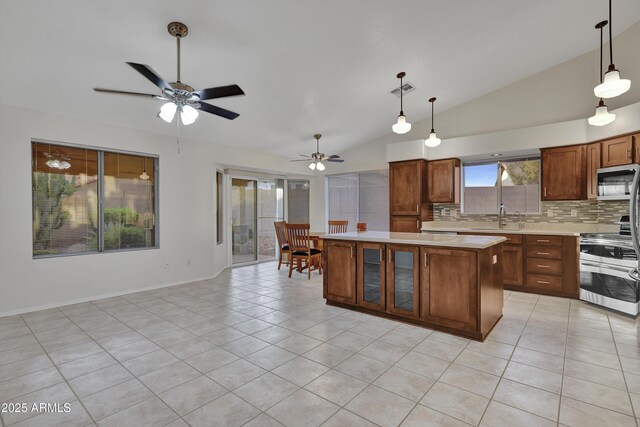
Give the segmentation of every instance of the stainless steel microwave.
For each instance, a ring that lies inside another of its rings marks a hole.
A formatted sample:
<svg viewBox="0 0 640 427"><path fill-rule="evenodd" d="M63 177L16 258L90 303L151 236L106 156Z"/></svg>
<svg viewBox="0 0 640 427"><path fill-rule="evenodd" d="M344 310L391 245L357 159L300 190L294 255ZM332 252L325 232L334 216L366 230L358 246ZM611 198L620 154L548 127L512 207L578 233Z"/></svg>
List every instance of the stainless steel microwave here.
<svg viewBox="0 0 640 427"><path fill-rule="evenodd" d="M597 177L597 200L629 200L634 177L640 168L639 164L610 167L597 169L596 175Z"/></svg>

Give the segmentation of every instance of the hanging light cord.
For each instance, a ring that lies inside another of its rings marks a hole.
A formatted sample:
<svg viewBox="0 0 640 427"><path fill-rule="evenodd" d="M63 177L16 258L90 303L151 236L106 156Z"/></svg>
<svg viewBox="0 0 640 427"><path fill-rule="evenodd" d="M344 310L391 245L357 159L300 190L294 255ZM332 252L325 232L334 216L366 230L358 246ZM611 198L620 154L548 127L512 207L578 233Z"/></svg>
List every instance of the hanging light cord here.
<svg viewBox="0 0 640 427"><path fill-rule="evenodd" d="M610 70L613 66L613 61L612 40L612 0L609 0L609 23L610 49Z"/></svg>
<svg viewBox="0 0 640 427"><path fill-rule="evenodd" d="M431 102L432 110L432 115L431 120L432 118L432 124L431 133L434 133L434 101Z"/></svg>
<svg viewBox="0 0 640 427"><path fill-rule="evenodd" d="M400 89L401 101L401 108L400 115L404 115L403 112L403 77L400 77L401 83Z"/></svg>

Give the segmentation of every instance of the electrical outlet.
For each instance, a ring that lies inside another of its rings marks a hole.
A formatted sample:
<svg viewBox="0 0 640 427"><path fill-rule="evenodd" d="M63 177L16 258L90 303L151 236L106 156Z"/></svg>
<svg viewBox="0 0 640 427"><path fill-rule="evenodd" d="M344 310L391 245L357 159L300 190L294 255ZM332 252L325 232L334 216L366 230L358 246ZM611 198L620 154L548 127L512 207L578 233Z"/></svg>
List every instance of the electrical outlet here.
<svg viewBox="0 0 640 427"><path fill-rule="evenodd" d="M550 217L554 217L554 213L552 209L549 209L547 212L547 216Z"/></svg>
<svg viewBox="0 0 640 427"><path fill-rule="evenodd" d="M458 214L457 216L457 210L453 209L450 212L450 216L453 218L457 218Z"/></svg>
<svg viewBox="0 0 640 427"><path fill-rule="evenodd" d="M577 209L572 209L571 212L571 217L576 217L578 216L578 212Z"/></svg>

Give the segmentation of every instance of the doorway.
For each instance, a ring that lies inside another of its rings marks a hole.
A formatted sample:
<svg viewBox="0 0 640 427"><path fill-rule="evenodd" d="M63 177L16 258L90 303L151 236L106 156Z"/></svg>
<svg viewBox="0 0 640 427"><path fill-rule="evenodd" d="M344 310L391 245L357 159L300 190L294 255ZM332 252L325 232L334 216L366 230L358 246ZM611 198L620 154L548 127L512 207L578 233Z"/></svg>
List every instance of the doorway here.
<svg viewBox="0 0 640 427"><path fill-rule="evenodd" d="M231 255L232 265L241 265L264 261L276 260L276 242L274 222L284 220L284 179L263 179L247 177L231 177L231 243Z"/></svg>

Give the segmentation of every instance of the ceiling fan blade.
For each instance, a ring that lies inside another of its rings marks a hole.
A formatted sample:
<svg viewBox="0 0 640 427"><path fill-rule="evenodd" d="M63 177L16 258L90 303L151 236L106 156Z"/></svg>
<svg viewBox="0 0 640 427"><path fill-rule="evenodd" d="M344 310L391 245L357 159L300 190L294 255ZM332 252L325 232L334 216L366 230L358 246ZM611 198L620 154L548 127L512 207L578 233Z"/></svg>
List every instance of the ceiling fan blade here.
<svg viewBox="0 0 640 427"><path fill-rule="evenodd" d="M344 162L344 160L342 159L337 159L333 158L335 159L327 158L329 159L325 159L326 161L331 162Z"/></svg>
<svg viewBox="0 0 640 427"><path fill-rule="evenodd" d="M160 97L159 96L151 94L136 92L124 91L118 90L114 90L102 88L94 88L94 91L99 92L106 93L119 94L137 96L148 97L156 99Z"/></svg>
<svg viewBox="0 0 640 427"><path fill-rule="evenodd" d="M193 92L198 95L201 100L205 100L218 98L229 97L233 96L246 95L239 86L235 85L224 86L204 89L199 91Z"/></svg>
<svg viewBox="0 0 640 427"><path fill-rule="evenodd" d="M239 116L239 114L219 107L209 104L203 102L199 102L200 106L196 108L206 112L226 118L230 120L233 120Z"/></svg>
<svg viewBox="0 0 640 427"><path fill-rule="evenodd" d="M337 159L341 157L338 155L332 155L327 157L329 158L327 159Z"/></svg>
<svg viewBox="0 0 640 427"><path fill-rule="evenodd" d="M300 159L298 160L289 160L292 162L308 162L312 159Z"/></svg>
<svg viewBox="0 0 640 427"><path fill-rule="evenodd" d="M308 155L306 155L300 154L299 156L311 159L312 157Z"/></svg>
<svg viewBox="0 0 640 427"><path fill-rule="evenodd" d="M163 79L152 69L147 65L129 62L126 63L129 65L162 90L169 89L173 90L170 84Z"/></svg>

